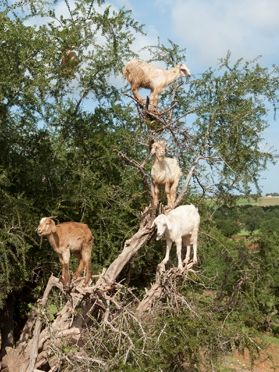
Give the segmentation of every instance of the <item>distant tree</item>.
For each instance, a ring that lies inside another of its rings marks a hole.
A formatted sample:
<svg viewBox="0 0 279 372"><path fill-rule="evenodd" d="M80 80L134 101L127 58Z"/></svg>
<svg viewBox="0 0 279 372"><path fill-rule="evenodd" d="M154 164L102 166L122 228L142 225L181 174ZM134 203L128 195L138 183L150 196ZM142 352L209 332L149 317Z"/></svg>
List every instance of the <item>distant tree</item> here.
<svg viewBox="0 0 279 372"><path fill-rule="evenodd" d="M267 234L275 234L279 235L279 217L271 216L269 217L265 216L267 217L260 222L259 227L262 233Z"/></svg>
<svg viewBox="0 0 279 372"><path fill-rule="evenodd" d="M246 229L252 232L259 228L260 224L263 219L265 214L263 209L259 207L253 206L249 206L241 208L240 209L240 219Z"/></svg>
<svg viewBox="0 0 279 372"><path fill-rule="evenodd" d="M232 236L241 230L242 226L241 225L239 216L238 211L235 207L231 207L231 208L223 206L224 207L219 208L214 214L214 220L216 223L216 225L221 232L227 237L231 237Z"/></svg>

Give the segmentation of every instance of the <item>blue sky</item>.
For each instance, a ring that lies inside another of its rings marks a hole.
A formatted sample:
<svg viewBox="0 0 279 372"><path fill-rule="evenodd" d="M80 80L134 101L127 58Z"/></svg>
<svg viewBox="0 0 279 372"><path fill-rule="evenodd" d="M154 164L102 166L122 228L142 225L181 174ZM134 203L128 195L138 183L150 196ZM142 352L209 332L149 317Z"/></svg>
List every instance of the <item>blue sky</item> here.
<svg viewBox="0 0 279 372"><path fill-rule="evenodd" d="M132 10L135 18L141 23L145 25L146 36L137 38L135 49L156 42L158 35L163 43L170 39L186 50L186 62L193 75L198 75L209 67L215 67L221 57L224 57L228 50L231 50L233 61L241 57L248 61L260 56L259 64L270 68L274 64L279 64L279 0L140 0L110 0L116 8L123 6ZM262 145L265 150L271 150L274 154L279 154L279 116L275 120L272 112L268 117L269 127L265 132ZM261 174L260 184L263 194L271 192L279 192L279 164L277 160L276 165L269 164L267 170Z"/></svg>
<svg viewBox="0 0 279 372"><path fill-rule="evenodd" d="M137 52L147 45L157 44L157 38L166 43L168 38L186 50L186 64L190 68L192 75L196 76L211 67L216 67L219 59L225 56L230 49L232 59L244 58L246 60L252 60L261 55L259 63L266 67L270 67L274 64L279 65L279 0L107 0L104 6L111 5L115 8L125 7L132 10L134 18L144 25L146 36L138 35L133 49ZM269 126L264 133L262 144L262 149L279 155L279 116L275 119L272 111L267 118ZM261 174L260 184L263 194L274 192L279 192L279 161L274 165L270 163L267 170ZM67 15L68 11L64 0L59 0L56 5L59 14ZM71 7L76 0L68 0ZM146 56L142 51L140 55L143 60Z"/></svg>

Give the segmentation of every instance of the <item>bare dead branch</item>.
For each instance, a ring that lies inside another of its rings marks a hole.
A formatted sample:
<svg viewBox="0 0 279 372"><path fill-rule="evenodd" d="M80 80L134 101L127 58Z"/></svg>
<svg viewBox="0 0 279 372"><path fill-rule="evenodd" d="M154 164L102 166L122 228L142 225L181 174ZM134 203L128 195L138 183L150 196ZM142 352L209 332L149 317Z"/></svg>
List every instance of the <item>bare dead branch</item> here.
<svg viewBox="0 0 279 372"><path fill-rule="evenodd" d="M218 157L207 157L200 155L198 155L194 160L188 172L183 188L176 200L175 205L175 207L179 205L182 201L185 195L187 194L190 182L193 176L195 170L200 160L215 161L220 161L220 158Z"/></svg>
<svg viewBox="0 0 279 372"><path fill-rule="evenodd" d="M188 172L185 182L184 186L181 192L177 198L175 203L175 207L179 205L186 194L187 194L189 186L191 179L200 159L202 159L202 156L198 155L194 161L193 162Z"/></svg>
<svg viewBox="0 0 279 372"><path fill-rule="evenodd" d="M147 311L149 311L164 295L168 291L169 283L171 283L171 279L176 281L176 278L187 274L187 271L190 270L194 263L192 262L185 266L183 271L176 269L178 268L173 268L167 271L165 269L165 265L161 263L157 266L156 276L155 281L151 287L147 292L142 300L137 307L137 313L141 316ZM171 291L174 293L177 291Z"/></svg>
<svg viewBox="0 0 279 372"><path fill-rule="evenodd" d="M135 167L141 174L143 178L146 190L148 191L150 198L151 196L151 191L150 179L146 172L144 170L146 163L150 158L150 154L140 165L136 160L130 158L125 154L124 153L119 151L118 154L119 156L127 162Z"/></svg>
<svg viewBox="0 0 279 372"><path fill-rule="evenodd" d="M35 325L33 333L33 337L32 344L30 350L30 359L29 364L26 370L28 372L33 372L35 365L36 360L38 353L39 340L42 323L41 317L39 316L38 315ZM51 277L50 277L42 298L39 302L41 307L45 307L47 302L48 298L50 292L54 286L57 287L63 291L63 286L60 282L59 279L51 275Z"/></svg>
<svg viewBox="0 0 279 372"><path fill-rule="evenodd" d="M141 247L149 241L153 234L153 228L151 228L152 220L151 214L153 209L149 206L142 219L139 230L129 239L125 241L124 247L122 251L109 267L103 276L97 281L96 286L101 289L108 290L113 284L120 273L124 267L130 260L138 251Z"/></svg>

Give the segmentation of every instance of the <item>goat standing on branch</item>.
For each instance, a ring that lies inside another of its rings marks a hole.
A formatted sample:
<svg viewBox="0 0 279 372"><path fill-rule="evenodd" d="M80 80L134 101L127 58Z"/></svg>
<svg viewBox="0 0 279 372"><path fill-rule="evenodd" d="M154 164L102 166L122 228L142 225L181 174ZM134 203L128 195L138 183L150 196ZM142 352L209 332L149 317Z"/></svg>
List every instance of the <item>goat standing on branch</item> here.
<svg viewBox="0 0 279 372"><path fill-rule="evenodd" d="M85 270L86 274L84 285L85 287L89 282L92 276L91 267L91 257L93 241L93 236L90 230L86 224L75 222L66 222L56 225L51 217L43 217L40 221L37 231L40 236L46 236L50 245L58 255L62 268L62 282L64 286L68 285L70 280L69 269L70 254L71 252L77 256L79 260L79 265L73 277L75 279L79 277L81 273Z"/></svg>
<svg viewBox="0 0 279 372"><path fill-rule="evenodd" d="M159 186L164 185L168 203L167 207L171 209L174 208L176 197L176 192L179 181L182 174L180 167L176 158L171 158L165 157L166 145L166 141L159 141L153 143L151 149L151 154L156 156L156 158L151 170L152 181L151 190L152 197L153 201L153 207L157 208L159 201Z"/></svg>
<svg viewBox="0 0 279 372"><path fill-rule="evenodd" d="M158 95L172 82L178 78L184 76L191 76L190 70L183 64L179 64L173 68L166 70L156 67L149 63L143 61L137 60L130 60L123 69L123 73L125 77L131 85L132 92L136 100L142 105L144 105L144 99L140 95L138 91L139 88L146 88L151 90L150 100L151 108L156 109L158 101Z"/></svg>
<svg viewBox="0 0 279 372"><path fill-rule="evenodd" d="M161 239L165 234L166 242L166 254L162 264L165 265L169 260L169 256L173 241L175 242L177 250L178 266L179 269L183 269L183 264L181 255L182 245L187 247L186 255L184 261L186 266L190 259L190 255L191 245L193 245L193 264L197 263L197 243L200 220L200 216L196 207L192 205L183 205L176 208L169 212L167 215L161 214L157 216L153 222L152 226L156 226L157 232L156 240Z"/></svg>

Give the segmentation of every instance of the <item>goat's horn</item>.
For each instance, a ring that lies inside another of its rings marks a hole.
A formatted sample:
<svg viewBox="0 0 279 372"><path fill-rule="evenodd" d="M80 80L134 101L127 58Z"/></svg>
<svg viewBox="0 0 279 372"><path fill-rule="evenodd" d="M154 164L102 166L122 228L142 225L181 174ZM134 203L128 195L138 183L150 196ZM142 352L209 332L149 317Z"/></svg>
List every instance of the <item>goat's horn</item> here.
<svg viewBox="0 0 279 372"><path fill-rule="evenodd" d="M149 150L150 152L152 148L152 144L153 145L155 141L153 137L152 139L149 140Z"/></svg>

